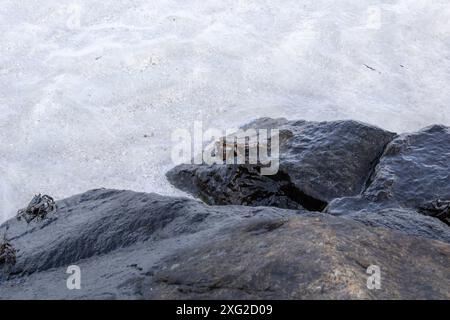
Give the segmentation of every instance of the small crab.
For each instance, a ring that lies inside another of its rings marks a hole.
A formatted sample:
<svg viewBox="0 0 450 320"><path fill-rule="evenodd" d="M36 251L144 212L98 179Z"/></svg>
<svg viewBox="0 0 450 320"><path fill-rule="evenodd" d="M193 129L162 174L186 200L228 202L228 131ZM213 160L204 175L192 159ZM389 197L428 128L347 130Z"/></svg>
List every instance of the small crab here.
<svg viewBox="0 0 450 320"><path fill-rule="evenodd" d="M37 221L41 221L45 219L49 213L53 212L57 209L56 204L53 198L47 195L36 194L26 208L19 210L17 214L17 220L21 221L23 217L27 223L29 223L36 219Z"/></svg>

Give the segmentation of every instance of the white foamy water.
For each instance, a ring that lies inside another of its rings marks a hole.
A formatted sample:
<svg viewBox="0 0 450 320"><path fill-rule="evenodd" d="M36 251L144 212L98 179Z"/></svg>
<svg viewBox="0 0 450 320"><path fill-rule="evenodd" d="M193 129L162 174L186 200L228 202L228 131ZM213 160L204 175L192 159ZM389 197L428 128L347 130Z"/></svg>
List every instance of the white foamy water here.
<svg viewBox="0 0 450 320"><path fill-rule="evenodd" d="M399 132L415 130L433 123L450 124L450 3L446 0L372 0L328 0L228 1L222 0L122 1L0 0L0 220L4 220L29 201L34 193L43 192L60 198L98 187L119 188L168 194L178 194L166 181L164 174L170 167L170 133L177 128L191 128L194 120L203 120L205 125L225 129L261 116L284 117L310 120L357 119Z"/></svg>

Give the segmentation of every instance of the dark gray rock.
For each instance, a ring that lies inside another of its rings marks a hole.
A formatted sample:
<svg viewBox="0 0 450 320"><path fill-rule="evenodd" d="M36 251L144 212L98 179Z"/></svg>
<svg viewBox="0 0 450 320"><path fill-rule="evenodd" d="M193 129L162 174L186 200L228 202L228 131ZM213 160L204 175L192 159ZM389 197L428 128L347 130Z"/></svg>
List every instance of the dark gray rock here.
<svg viewBox="0 0 450 320"><path fill-rule="evenodd" d="M439 199L444 200L450 200L450 128L436 125L424 129L416 133L402 135L393 140L387 147L376 168L369 186L364 193L364 197L372 202L383 203L394 202L400 206L417 209Z"/></svg>
<svg viewBox="0 0 450 320"><path fill-rule="evenodd" d="M450 229L447 225L435 218L421 214L410 209L392 208L388 208L384 209L375 210L366 209L350 213L342 217L358 221L368 226L386 228L399 231L405 234L438 240L443 242L450 243Z"/></svg>
<svg viewBox="0 0 450 320"><path fill-rule="evenodd" d="M363 212L363 214L356 213L361 221L367 218L367 223L376 223L412 234L416 233L448 242L449 236L449 230L435 220L439 219L448 225L450 220L450 129L443 126L432 126L415 133L401 135L388 144L384 153L374 171L367 188L360 196L335 199L326 207L326 212L336 215L348 214L354 212ZM399 213L411 212L411 216ZM422 218L417 213L423 214ZM381 214L377 218L376 214Z"/></svg>
<svg viewBox="0 0 450 320"><path fill-rule="evenodd" d="M278 174L271 176L259 176L259 166L239 165L182 165L174 168L167 173L168 180L177 187L201 199L209 204L243 204L252 206L265 205L296 209L302 207L314 211L322 211L327 203L335 198L359 194L364 188L371 173L386 145L396 134L368 125L353 121L313 122L261 118L243 127L243 129L280 129L280 166Z"/></svg>
<svg viewBox="0 0 450 320"><path fill-rule="evenodd" d="M265 176L259 174L258 168L248 165L201 165L197 166L189 165L181 165L170 171L167 175L169 179L175 186L196 196L206 203L212 205L223 205L272 206L281 208L298 209L304 209L300 203L309 208L316 206L324 207L324 203L307 196L296 188L294 184L289 180L289 177L281 172L273 176ZM185 189L190 186L189 190Z"/></svg>
<svg viewBox="0 0 450 320"><path fill-rule="evenodd" d="M144 266L150 267L163 256L171 253L176 249L199 242L201 243L213 238L219 229L224 232L239 222L257 217L282 217L299 214L295 211L271 208L244 207L240 206L212 207L191 199L166 197L155 194L138 193L130 191L100 189L91 191L57 202L58 212L50 214L41 222L33 222L29 224L12 219L0 227L1 235L9 225L8 239L17 251L17 261L8 274L0 273L0 298L67 298L71 297L86 298L108 298L114 297L135 298L139 296L134 289L130 292L117 287L126 279L137 274L145 273ZM71 263L81 266L86 290L70 291L65 287L66 269ZM104 297L102 290L109 293Z"/></svg>
<svg viewBox="0 0 450 320"><path fill-rule="evenodd" d="M356 222L338 217L305 211L263 207L225 206L209 206L194 200L125 191L100 189L91 191L58 202L57 214L49 214L44 221L27 223L9 220L8 238L18 251L17 262L9 274L2 273L0 279L0 299L152 299L175 298L268 298L272 299L307 298L317 299L374 298L449 298L449 269L450 245L422 238L407 236L387 230L370 228ZM372 264L380 265L382 272L382 290L366 289L366 268ZM66 285L68 265L78 265L81 271L81 290L68 290ZM0 233L7 227L3 223Z"/></svg>
<svg viewBox="0 0 450 320"><path fill-rule="evenodd" d="M263 219L246 223L241 226L224 239L217 239L199 247L187 250L182 250L175 255L163 260L153 271L154 276L150 279L142 279L143 298L184 299L448 299L450 295L450 276L448 267L450 262L450 245L420 238L406 236L384 229L367 228L358 223L343 219L319 214L315 216L306 216L281 219ZM380 266L381 273L381 290L371 290L367 288L367 268L372 265Z"/></svg>
<svg viewBox="0 0 450 320"><path fill-rule="evenodd" d="M178 237L187 234L192 234L204 229L212 229L223 226L234 221L251 217L255 215L262 216L286 215L295 213L291 211L275 211L269 208L262 209L246 207L208 207L199 202L184 198L173 198L152 194L115 190L99 189L86 192L58 202L57 216L52 216L40 223L27 224L13 219L4 224L0 229L1 234L8 224L8 239L18 251L17 262L12 272L16 274L29 273L67 265L76 261L107 253L116 249L127 247L133 244L149 240L156 241L161 239Z"/></svg>

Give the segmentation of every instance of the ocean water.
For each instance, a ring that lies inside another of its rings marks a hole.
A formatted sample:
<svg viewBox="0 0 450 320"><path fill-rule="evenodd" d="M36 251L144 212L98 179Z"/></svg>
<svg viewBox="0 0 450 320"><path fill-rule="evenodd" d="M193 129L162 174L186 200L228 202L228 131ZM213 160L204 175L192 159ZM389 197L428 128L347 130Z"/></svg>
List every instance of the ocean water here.
<svg viewBox="0 0 450 320"><path fill-rule="evenodd" d="M163 173L173 166L170 156L172 146L171 133L178 128L192 128L194 121L203 121L205 128L228 129L260 116L315 120L356 119L398 132L412 131L434 123L450 124L450 2L446 0L326 0L234 0L101 1L97 0L0 0L0 221L12 216L17 209L26 205L34 193L42 192L60 198L98 187L128 189L172 195L181 194L167 183Z"/></svg>

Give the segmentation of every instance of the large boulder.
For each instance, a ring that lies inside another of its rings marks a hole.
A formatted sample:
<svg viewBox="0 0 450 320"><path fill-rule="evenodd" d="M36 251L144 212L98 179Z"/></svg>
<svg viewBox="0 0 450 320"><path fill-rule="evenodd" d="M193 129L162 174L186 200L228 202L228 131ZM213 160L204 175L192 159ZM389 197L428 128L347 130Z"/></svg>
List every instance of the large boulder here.
<svg viewBox="0 0 450 320"><path fill-rule="evenodd" d="M9 226L8 239L18 251L17 264L7 273L0 271L0 299L115 299L210 298L315 298L359 299L384 298L449 298L449 270L450 245L422 238L407 236L387 230L371 228L357 222L319 213L263 207L227 206L209 206L194 200L127 191L101 189L92 191L57 202L58 211L49 215L46 220L29 224L11 219L0 227L1 234ZM369 290L366 286L367 278L366 269L371 264L381 267L381 290ZM68 265L77 265L81 271L81 290L69 290L66 286Z"/></svg>
<svg viewBox="0 0 450 320"><path fill-rule="evenodd" d="M218 231L224 232L241 221L264 217L285 217L298 214L301 212L272 208L262 208L235 206L219 207L210 207L198 201L182 198L165 197L160 195L117 190L97 189L56 202L58 212L49 214L44 221L28 223L12 219L0 226L0 234L7 232L7 238L17 251L17 263L7 271L0 267L0 299L16 298L20 299L79 298L139 298L134 286L129 292L126 282L136 275L143 273L160 259L178 249L214 238ZM67 267L74 264L81 268L83 289L70 291L66 288Z"/></svg>
<svg viewBox="0 0 450 320"><path fill-rule="evenodd" d="M155 241L197 233L202 230L212 231L227 224L257 215L269 217L295 214L295 211L283 210L276 211L271 208L231 207L208 207L200 202L184 198L174 198L151 194L117 190L97 189L57 202L57 214L50 214L47 219L40 223L32 223L28 225L24 222L13 219L0 226L0 235L7 231L8 238L18 252L17 263L11 272L15 274L28 274L70 264L74 262L94 256L108 253L119 248L123 248L150 240Z"/></svg>
<svg viewBox="0 0 450 320"><path fill-rule="evenodd" d="M376 168L370 184L364 193L364 197L375 202L395 202L401 206L416 208L422 207L436 200L450 200L450 128L438 125L434 125L412 134L403 134L392 141L387 147Z"/></svg>
<svg viewBox="0 0 450 320"><path fill-rule="evenodd" d="M311 122L303 121L290 121L283 119L261 118L246 125L241 129L280 129L280 162L278 174L271 176L260 176L258 166L221 164L211 165L181 165L174 168L167 173L168 180L177 187L211 204L223 205L228 204L241 204L253 206L265 205L296 209L302 207L314 211L322 211L330 200L341 197L357 195L365 188L367 180L387 144L394 138L396 134L368 125L354 121Z"/></svg>
<svg viewBox="0 0 450 320"><path fill-rule="evenodd" d="M450 228L445 224L439 220L433 217L427 216L410 209L395 208L375 209L371 209L369 208L358 211L349 211L350 213L343 216L345 218L358 221L368 226L386 228L398 231L405 234L423 237L438 240L443 242L450 243Z"/></svg>
<svg viewBox="0 0 450 320"><path fill-rule="evenodd" d="M338 215L370 209L373 213L388 208L403 208L442 220L445 224L450 224L450 128L438 125L434 125L415 133L401 135L388 144L384 153L375 169L366 189L360 196L337 199L333 200L326 209L327 212Z"/></svg>
<svg viewBox="0 0 450 320"><path fill-rule="evenodd" d="M448 267L450 262L450 245L438 242L403 235L384 229L367 228L358 223L321 214L281 219L262 219L256 222L245 223L228 236L188 250L183 250L165 260L153 270L152 279L143 279L141 285L144 298L193 299L446 299L450 298L450 276ZM367 282L369 269L379 267L381 278L381 288L377 290L368 289Z"/></svg>

